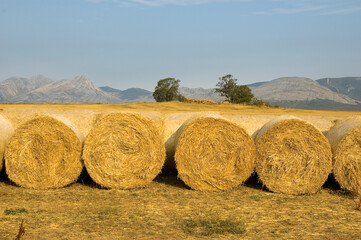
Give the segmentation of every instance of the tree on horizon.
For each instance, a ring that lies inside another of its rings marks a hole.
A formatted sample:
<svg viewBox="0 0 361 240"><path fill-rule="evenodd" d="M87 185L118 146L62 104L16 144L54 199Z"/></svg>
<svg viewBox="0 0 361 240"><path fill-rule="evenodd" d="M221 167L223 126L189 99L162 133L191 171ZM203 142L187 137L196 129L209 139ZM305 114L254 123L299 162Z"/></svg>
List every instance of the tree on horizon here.
<svg viewBox="0 0 361 240"><path fill-rule="evenodd" d="M237 79L232 76L231 74L228 74L224 76L219 78L219 82L216 84L217 88L216 87L216 92L220 93L220 95L226 97L227 101L231 103L249 103L253 100L254 95L251 90L247 85L237 85Z"/></svg>
<svg viewBox="0 0 361 240"><path fill-rule="evenodd" d="M164 102L177 100L182 101L185 97L179 93L179 86L180 80L176 80L175 78L166 78L158 81L157 85L153 93L153 96L157 103L158 102Z"/></svg>

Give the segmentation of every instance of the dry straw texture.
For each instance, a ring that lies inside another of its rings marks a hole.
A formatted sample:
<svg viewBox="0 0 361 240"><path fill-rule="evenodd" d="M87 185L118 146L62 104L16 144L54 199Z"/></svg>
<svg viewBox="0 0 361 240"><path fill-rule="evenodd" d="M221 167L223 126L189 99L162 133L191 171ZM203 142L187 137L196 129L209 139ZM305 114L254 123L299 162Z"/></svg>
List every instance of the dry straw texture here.
<svg viewBox="0 0 361 240"><path fill-rule="evenodd" d="M10 121L7 120L7 119L0 115L0 171L2 170L3 164L3 160L5 149L7 145L10 138L14 132L14 129Z"/></svg>
<svg viewBox="0 0 361 240"><path fill-rule="evenodd" d="M361 117L347 119L338 123L331 128L326 135L326 136L330 141L333 153L333 171L336 179L342 187L348 190L356 193L361 194Z"/></svg>
<svg viewBox="0 0 361 240"><path fill-rule="evenodd" d="M167 158L163 167L162 172L168 175L177 175L177 172L174 158L175 150L175 142L178 129L181 127L183 123L192 118L199 116L203 116L211 113L191 112L185 113L173 113L165 115L164 122L164 134L166 150L166 154ZM217 113L213 113L214 116Z"/></svg>
<svg viewBox="0 0 361 240"><path fill-rule="evenodd" d="M256 137L256 145L258 154L258 158L256 162L256 170L261 180L271 191L289 194L303 194L314 193L318 191L327 179L332 167L332 157L330 145L327 140L320 131L310 124L294 117L286 116L282 116L272 120L263 127L258 133Z"/></svg>
<svg viewBox="0 0 361 240"><path fill-rule="evenodd" d="M115 188L126 189L142 187L150 183L157 175L160 172L165 160L165 148L164 141L156 126L155 122L149 118L136 113L111 113L98 121L88 135L84 143L83 156L86 168L89 174L96 183L108 188Z"/></svg>
<svg viewBox="0 0 361 240"><path fill-rule="evenodd" d="M18 185L29 188L43 189L63 187L75 181L80 174L83 167L81 159L82 141L82 137L73 124L66 119L55 116L44 115L35 118L19 126L16 130L9 143L5 153L5 157L6 171L10 179Z"/></svg>
<svg viewBox="0 0 361 240"><path fill-rule="evenodd" d="M229 190L239 185L251 175L254 169L254 163L256 155L255 144L251 137L241 127L222 118L205 116L193 118L187 121L181 126L177 132L175 141L176 145L175 159L179 177L189 186L195 190L210 191L220 191Z"/></svg>

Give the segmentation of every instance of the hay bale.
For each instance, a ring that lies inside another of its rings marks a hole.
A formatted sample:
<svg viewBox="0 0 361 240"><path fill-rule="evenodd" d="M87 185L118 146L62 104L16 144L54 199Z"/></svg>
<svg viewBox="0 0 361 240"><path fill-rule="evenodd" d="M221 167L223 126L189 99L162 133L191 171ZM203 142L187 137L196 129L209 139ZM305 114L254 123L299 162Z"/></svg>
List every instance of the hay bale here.
<svg viewBox="0 0 361 240"><path fill-rule="evenodd" d="M254 169L254 163L256 155L256 151L254 142L244 129L237 125L226 120L219 116L207 116L199 117L199 116L186 121L177 131L175 143L176 146L175 159L178 175L187 185L196 190L209 191L219 191L230 190L245 181L252 173Z"/></svg>
<svg viewBox="0 0 361 240"><path fill-rule="evenodd" d="M361 117L357 117L344 120L337 123L326 133L326 136L330 142L333 154L333 171L335 178L342 188L344 188L355 193L361 194Z"/></svg>
<svg viewBox="0 0 361 240"><path fill-rule="evenodd" d="M136 113L111 113L98 121L88 135L84 144L83 157L87 171L93 180L104 187L126 189L142 187L150 183L157 175L160 172L165 160L165 150L164 141L156 126L154 121L149 118Z"/></svg>
<svg viewBox="0 0 361 240"><path fill-rule="evenodd" d="M29 188L43 189L63 187L75 181L81 173L83 166L81 159L82 141L83 137L73 124L66 119L56 116L45 115L36 117L19 126L11 138L5 153L5 159L6 171L10 179L18 185Z"/></svg>
<svg viewBox="0 0 361 240"><path fill-rule="evenodd" d="M8 120L4 117L0 115L0 171L2 170L3 166L3 161L5 149L8 143L10 138L13 134L14 133L14 129L10 121Z"/></svg>
<svg viewBox="0 0 361 240"><path fill-rule="evenodd" d="M303 194L314 193L318 191L327 179L332 167L332 157L330 145L321 132L312 125L306 122L291 116L282 116L272 120L259 130L255 140L258 156L256 163L256 171L260 179L271 191L275 192L298 195Z"/></svg>
<svg viewBox="0 0 361 240"><path fill-rule="evenodd" d="M175 113L167 114L164 119L164 138L166 150L166 160L163 166L162 173L169 175L177 175L176 165L174 160L175 148L175 141L177 132L180 127L188 120L196 117L203 116L206 114L210 114L212 113L189 112L185 113Z"/></svg>

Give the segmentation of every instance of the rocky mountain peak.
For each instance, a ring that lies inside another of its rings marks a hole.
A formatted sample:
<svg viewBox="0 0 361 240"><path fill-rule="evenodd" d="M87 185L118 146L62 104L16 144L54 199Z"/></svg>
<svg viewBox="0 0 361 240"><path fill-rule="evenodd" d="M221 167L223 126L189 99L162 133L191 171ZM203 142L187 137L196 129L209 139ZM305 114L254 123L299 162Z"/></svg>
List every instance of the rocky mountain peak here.
<svg viewBox="0 0 361 240"><path fill-rule="evenodd" d="M87 75L85 74L81 74L83 75L76 76L73 80L80 82L90 82L91 84L91 81Z"/></svg>
<svg viewBox="0 0 361 240"><path fill-rule="evenodd" d="M30 78L11 77L1 82L0 83L0 101L5 102L9 99L16 96L21 94L25 94L33 90L51 83L54 81L41 75L37 75Z"/></svg>
<svg viewBox="0 0 361 240"><path fill-rule="evenodd" d="M32 103L42 103L46 102L57 103L116 103L121 102L121 100L103 91L94 85L87 75L81 75L74 78L66 79L48 84L29 92L25 94L18 95L10 100L13 102Z"/></svg>

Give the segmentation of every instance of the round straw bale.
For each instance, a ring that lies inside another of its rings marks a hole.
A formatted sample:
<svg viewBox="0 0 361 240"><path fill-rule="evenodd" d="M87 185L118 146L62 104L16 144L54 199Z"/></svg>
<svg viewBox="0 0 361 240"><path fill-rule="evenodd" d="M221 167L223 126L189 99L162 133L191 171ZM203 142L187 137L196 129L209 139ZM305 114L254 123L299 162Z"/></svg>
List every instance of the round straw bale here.
<svg viewBox="0 0 361 240"><path fill-rule="evenodd" d="M4 117L0 115L0 171L2 170L3 164L3 160L5 149L11 136L13 135L14 131L14 129L10 121L8 120Z"/></svg>
<svg viewBox="0 0 361 240"><path fill-rule="evenodd" d="M82 137L80 133L72 123L66 119L56 116L45 115L36 117L19 126L11 138L5 153L5 159L6 171L10 179L18 185L29 188L41 189L56 188L65 186L75 181L81 173L83 166L81 159L82 141Z"/></svg>
<svg viewBox="0 0 361 240"><path fill-rule="evenodd" d="M174 160L175 148L175 143L176 135L178 130L182 125L186 121L197 116L203 116L206 114L210 115L211 113L199 112L189 112L185 113L175 113L167 114L164 121L164 125L166 154L166 158L165 162L163 166L162 173L169 175L177 175L176 165ZM216 113L212 113L214 115Z"/></svg>
<svg viewBox="0 0 361 240"><path fill-rule="evenodd" d="M196 190L207 191L221 191L230 190L243 182L250 177L254 169L254 163L256 156L256 151L254 142L243 128L220 117L203 116L190 119L183 124L177 132L175 142L176 146L175 159L178 175L187 185Z"/></svg>
<svg viewBox="0 0 361 240"><path fill-rule="evenodd" d="M332 155L330 146L323 134L312 125L306 122L291 116L282 116L272 120L263 127L258 133L256 137L256 144L258 155L256 163L256 171L260 179L271 191L289 194L303 194L314 193L318 191L327 179L332 167Z"/></svg>
<svg viewBox="0 0 361 240"><path fill-rule="evenodd" d="M128 189L132 188L143 187L151 182L161 170L165 160L165 148L164 141L156 126L154 121L149 118L136 113L121 113L112 113L104 117L95 124L85 140L83 152L83 157L87 171L93 180L97 183L108 188L113 188Z"/></svg>
<svg viewBox="0 0 361 240"><path fill-rule="evenodd" d="M361 117L357 117L355 118L350 118L335 124L326 134L326 136L329 140L332 148L333 156L333 171L335 178L342 188L344 188L355 193L361 194Z"/></svg>

